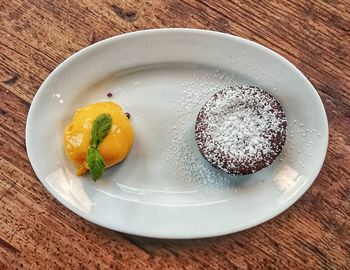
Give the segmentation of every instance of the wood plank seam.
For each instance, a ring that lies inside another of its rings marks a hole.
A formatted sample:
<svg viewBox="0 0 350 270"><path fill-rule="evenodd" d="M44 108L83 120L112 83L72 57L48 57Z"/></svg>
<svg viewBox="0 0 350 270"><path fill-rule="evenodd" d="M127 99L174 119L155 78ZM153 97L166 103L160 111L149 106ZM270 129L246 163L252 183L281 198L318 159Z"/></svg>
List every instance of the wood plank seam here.
<svg viewBox="0 0 350 270"><path fill-rule="evenodd" d="M6 241L4 240L0 237L0 245L6 250L12 253L20 253L20 250L19 250L12 245Z"/></svg>
<svg viewBox="0 0 350 270"><path fill-rule="evenodd" d="M16 185L16 182L13 182L9 188L4 192L4 195L3 193L1 197L0 198L0 202L8 193L9 192L10 192L12 188Z"/></svg>

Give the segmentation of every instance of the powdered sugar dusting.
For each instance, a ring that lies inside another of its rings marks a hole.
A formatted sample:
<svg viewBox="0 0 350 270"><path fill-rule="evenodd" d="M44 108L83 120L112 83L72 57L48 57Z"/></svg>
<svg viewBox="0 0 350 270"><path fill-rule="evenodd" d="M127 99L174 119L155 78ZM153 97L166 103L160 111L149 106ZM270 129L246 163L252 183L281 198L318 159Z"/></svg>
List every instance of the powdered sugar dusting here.
<svg viewBox="0 0 350 270"><path fill-rule="evenodd" d="M176 128L172 130L172 138L169 147L169 155L167 156L168 164L174 168L176 178L181 179L189 183L201 184L205 187L218 187L230 185L235 185L237 178L229 175L220 170L214 168L206 161L200 153L196 144L194 130L197 115L202 105L215 93L228 86L236 83L235 78L232 74L228 74L219 70L215 72L202 73L194 74L193 79L183 82L176 87L181 88L181 95L178 100L179 108L178 106L179 119L175 122L168 123L171 125L176 125ZM238 192L238 187L233 190Z"/></svg>
<svg viewBox="0 0 350 270"><path fill-rule="evenodd" d="M229 87L213 95L201 110L198 116L198 123L196 127L196 138L198 145L206 159L215 166L229 173L238 175L254 172L269 165L281 151L286 137L286 118L278 102L270 95L256 87L244 86L237 86L233 87Z"/></svg>

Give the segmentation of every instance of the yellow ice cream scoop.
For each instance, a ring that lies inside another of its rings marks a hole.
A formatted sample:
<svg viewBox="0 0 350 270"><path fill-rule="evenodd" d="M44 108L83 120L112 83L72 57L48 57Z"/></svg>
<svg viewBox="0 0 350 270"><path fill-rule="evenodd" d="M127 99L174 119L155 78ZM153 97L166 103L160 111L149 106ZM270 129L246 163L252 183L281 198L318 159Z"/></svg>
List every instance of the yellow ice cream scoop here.
<svg viewBox="0 0 350 270"><path fill-rule="evenodd" d="M111 126L107 134L98 146L98 150L104 161L105 166L108 167L115 165L124 159L128 154L131 149L133 142L133 130L130 121L122 109L118 104L111 102L101 102L92 104L77 110L73 117L72 122L66 127L64 135L64 143L65 153L75 166L77 169L77 175L84 175L89 169L87 158L87 154L90 146L91 138L91 133L95 119L103 114L108 114L111 118Z"/></svg>

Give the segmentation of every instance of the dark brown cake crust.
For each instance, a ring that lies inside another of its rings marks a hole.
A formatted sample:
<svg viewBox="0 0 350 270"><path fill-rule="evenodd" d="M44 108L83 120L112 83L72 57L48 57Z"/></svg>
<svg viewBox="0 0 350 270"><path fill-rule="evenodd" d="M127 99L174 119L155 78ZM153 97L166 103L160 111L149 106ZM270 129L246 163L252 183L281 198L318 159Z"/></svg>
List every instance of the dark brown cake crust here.
<svg viewBox="0 0 350 270"><path fill-rule="evenodd" d="M281 152L286 139L286 133L287 123L285 114L279 102L271 95L257 87L240 85L226 88L213 95L201 109L197 117L195 129L195 137L200 151L205 158L215 167L219 168L225 172L232 175L242 175L254 173L266 167L272 163Z"/></svg>

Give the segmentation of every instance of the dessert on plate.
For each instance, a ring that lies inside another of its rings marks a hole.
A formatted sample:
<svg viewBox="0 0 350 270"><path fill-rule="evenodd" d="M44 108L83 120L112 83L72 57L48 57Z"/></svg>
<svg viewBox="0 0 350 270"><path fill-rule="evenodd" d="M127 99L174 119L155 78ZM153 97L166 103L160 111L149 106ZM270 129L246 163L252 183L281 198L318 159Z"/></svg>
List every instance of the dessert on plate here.
<svg viewBox="0 0 350 270"><path fill-rule="evenodd" d="M200 110L197 119L195 129L195 138L199 149L204 158L214 166L231 175L244 175L254 173L266 167L272 163L281 152L286 140L286 134L287 122L285 114L279 102L271 95L258 87L238 85L236 86L228 87L214 94L204 105Z"/></svg>
<svg viewBox="0 0 350 270"><path fill-rule="evenodd" d="M131 149L133 142L133 130L130 121L119 104L111 102L99 102L81 108L76 111L70 124L66 127L64 135L64 148L67 156L75 166L77 175L84 175L89 169L94 181L102 176L104 168L112 166L122 161L128 154Z"/></svg>

